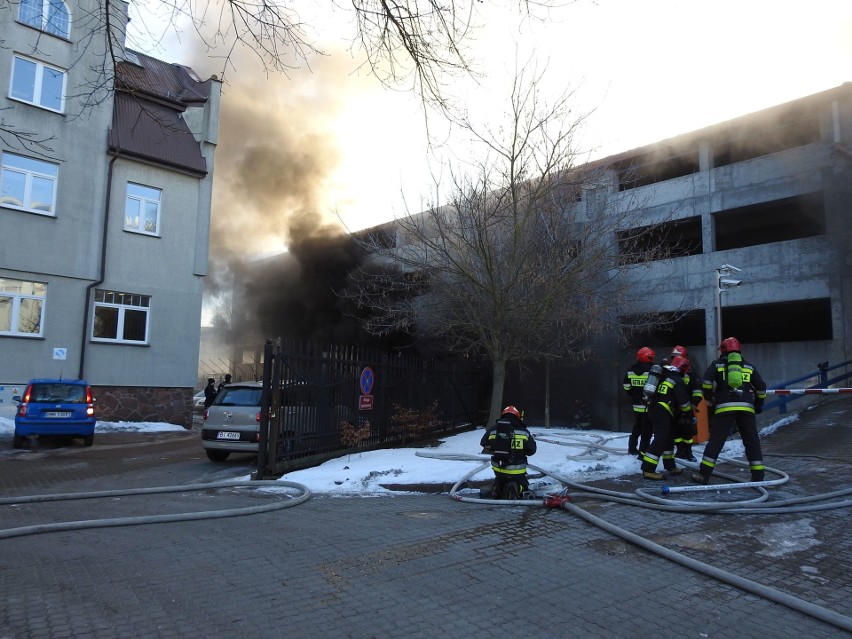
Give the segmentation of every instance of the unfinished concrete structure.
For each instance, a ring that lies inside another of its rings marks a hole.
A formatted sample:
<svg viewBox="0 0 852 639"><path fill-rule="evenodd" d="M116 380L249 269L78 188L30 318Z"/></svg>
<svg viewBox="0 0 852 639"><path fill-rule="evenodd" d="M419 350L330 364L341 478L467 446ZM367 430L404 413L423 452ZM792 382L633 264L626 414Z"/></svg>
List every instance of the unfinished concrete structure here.
<svg viewBox="0 0 852 639"><path fill-rule="evenodd" d="M596 175L574 204L576 217L592 222L602 215L618 215L625 210L638 211L643 241L666 245L666 258L650 262L632 275L639 300L633 307L620 309L624 320L632 314L662 313L672 320L664 329L634 335L627 347L608 333L595 340L593 360L582 364L553 366L550 377L552 423L571 423L577 399L588 403L595 426L629 430L634 417L621 387L622 378L640 346L654 347L659 361L676 344L687 346L699 375L718 354L719 337L737 336L744 345L745 356L756 364L771 386L815 370L821 361L836 364L852 359L848 338L852 331L852 84L848 83L824 92L603 159L577 171ZM511 365L503 401L525 406L528 418L540 424L544 417L544 366L526 365L521 374ZM366 232L384 234L388 248L407 244L392 223ZM623 229L611 241L619 247L614 259L631 259L621 248L631 229Z"/></svg>
<svg viewBox="0 0 852 639"><path fill-rule="evenodd" d="M632 346L650 344L662 357L676 344L686 345L701 369L718 355L719 337L736 336L743 343L746 356L757 364L770 386L815 370L819 362L840 363L852 359L848 338L852 331L852 83L607 159L611 167L612 189L635 191L649 225L661 223L674 257L653 263L637 284L649 292L640 311L687 312L670 330L637 337ZM606 346L602 340L600 353L611 366L602 365L595 376L601 395L598 418L613 423L624 422L625 414L611 408L625 402L605 400L617 393L614 377L633 361L633 353Z"/></svg>

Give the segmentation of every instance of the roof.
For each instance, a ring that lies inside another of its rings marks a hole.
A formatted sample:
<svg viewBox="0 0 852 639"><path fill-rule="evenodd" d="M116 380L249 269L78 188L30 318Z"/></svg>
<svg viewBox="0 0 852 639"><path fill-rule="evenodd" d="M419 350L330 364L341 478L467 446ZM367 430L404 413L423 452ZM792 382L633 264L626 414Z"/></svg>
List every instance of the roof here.
<svg viewBox="0 0 852 639"><path fill-rule="evenodd" d="M108 146L110 152L133 157L203 176L207 174L207 164L198 143L181 114L190 106L204 106L210 94L210 80L203 82L188 67L164 62L129 50L127 60L116 64L116 88L111 129L109 133Z"/></svg>

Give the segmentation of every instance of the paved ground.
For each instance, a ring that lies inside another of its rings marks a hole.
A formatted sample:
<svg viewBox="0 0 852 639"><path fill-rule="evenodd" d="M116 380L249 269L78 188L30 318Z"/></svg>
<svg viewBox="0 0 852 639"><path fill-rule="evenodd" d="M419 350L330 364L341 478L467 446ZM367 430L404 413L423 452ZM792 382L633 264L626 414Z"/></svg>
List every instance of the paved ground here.
<svg viewBox="0 0 852 639"><path fill-rule="evenodd" d="M599 500L575 500L583 510L678 553L792 596L806 605L803 612L689 569L626 541L563 510L459 503L442 494L408 494L384 498L342 498L316 496L301 505L264 514L197 521L43 533L0 540L0 638L203 637L353 637L357 638L518 636L527 637L725 638L850 636L835 623L819 620L820 610L852 618L852 564L848 508L798 513L722 514L673 513ZM249 475L253 464L245 458L214 466L204 458L197 431L184 433L98 435L95 446L48 447L37 451L0 449L0 492L3 497L208 482ZM835 398L802 415L801 420L764 440L766 464L788 472L792 481L771 491L773 501L850 487L852 398ZM0 529L55 522L235 508L268 503L276 497L249 490L221 490L0 506ZM595 484L626 493L649 483L634 476Z"/></svg>

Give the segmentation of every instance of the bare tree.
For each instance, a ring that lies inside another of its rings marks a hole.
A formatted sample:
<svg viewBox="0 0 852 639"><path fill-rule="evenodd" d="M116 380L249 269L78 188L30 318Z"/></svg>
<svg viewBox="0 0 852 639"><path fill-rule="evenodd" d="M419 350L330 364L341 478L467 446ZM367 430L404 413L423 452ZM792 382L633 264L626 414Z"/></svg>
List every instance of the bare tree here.
<svg viewBox="0 0 852 639"><path fill-rule="evenodd" d="M450 194L446 204L396 221L398 240L396 248L385 249L379 236L365 235L366 249L376 257L373 267L355 272L351 295L374 312L366 327L374 333L404 329L445 340L450 349L458 354L483 355L491 362L493 377L489 422L499 415L508 361L581 360L589 356L590 336L618 328L618 310L629 303L634 290L626 273L657 257L660 249L642 242L635 206L627 206L606 166L579 162L575 136L585 117L572 111L572 92L567 92L549 104L541 98L542 75L521 70L515 77L505 123L495 128L481 128L465 118L459 124L484 151L465 171L452 169Z"/></svg>
<svg viewBox="0 0 852 639"><path fill-rule="evenodd" d="M493 0L487 4L479 0L346 0L273 0L259 3L246 0L224 0L214 3L198 3L191 0L136 0L137 6L158 17L158 23L173 26L190 24L189 31L222 61L222 78L226 79L233 52L240 47L246 47L257 55L267 71L286 73L295 68L308 65L311 57L324 52L312 34L321 31L322 25L304 21L301 16L312 10L333 10L349 16L354 27L350 41L353 49L375 77L388 86L411 85L424 100L443 109L447 105L446 78L454 73L469 74L475 72L466 46L475 29L500 11L511 10L524 17L546 18L550 9L571 4L572 0ZM160 39L163 35L152 32L154 39Z"/></svg>

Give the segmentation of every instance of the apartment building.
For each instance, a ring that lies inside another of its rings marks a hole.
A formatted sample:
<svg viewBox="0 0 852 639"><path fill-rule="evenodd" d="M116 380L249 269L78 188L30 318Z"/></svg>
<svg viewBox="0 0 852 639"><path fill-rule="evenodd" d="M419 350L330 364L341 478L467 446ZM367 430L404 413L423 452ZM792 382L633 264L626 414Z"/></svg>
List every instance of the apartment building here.
<svg viewBox="0 0 852 639"><path fill-rule="evenodd" d="M128 4L116 0L22 0L0 14L4 45L0 53L0 85L6 89L0 101L0 146L2 169L0 192L0 412L5 417L13 395L32 377L84 378L92 384L101 420L150 420L189 424L191 395L196 384L203 282L207 267L213 168L219 117L220 83L215 77L203 81L188 67L166 62L123 48Z"/></svg>

